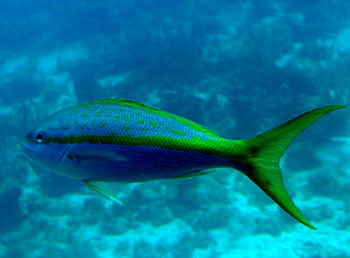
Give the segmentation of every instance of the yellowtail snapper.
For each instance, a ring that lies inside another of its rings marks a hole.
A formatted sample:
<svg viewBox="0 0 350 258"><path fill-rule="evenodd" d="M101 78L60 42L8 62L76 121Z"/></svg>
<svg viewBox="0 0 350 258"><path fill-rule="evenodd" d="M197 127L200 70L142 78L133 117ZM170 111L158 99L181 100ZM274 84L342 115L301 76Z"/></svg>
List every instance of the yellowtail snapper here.
<svg viewBox="0 0 350 258"><path fill-rule="evenodd" d="M340 105L334 105L318 108L303 114L271 130L252 138L240 140L231 140L220 137L215 133L198 124L181 117L133 101L114 99L104 99L84 103L61 111L51 116L44 124L35 131L28 134L21 145L24 150L31 158L54 172L80 180L93 190L108 199L119 201L110 188L106 187L105 182L139 182L158 179L183 178L198 176L212 172L214 168L226 167L233 168L240 171L247 176L282 208L297 220L310 228L315 229L305 218L293 203L284 186L279 163L281 157L295 137L315 121L333 111L345 107Z"/></svg>

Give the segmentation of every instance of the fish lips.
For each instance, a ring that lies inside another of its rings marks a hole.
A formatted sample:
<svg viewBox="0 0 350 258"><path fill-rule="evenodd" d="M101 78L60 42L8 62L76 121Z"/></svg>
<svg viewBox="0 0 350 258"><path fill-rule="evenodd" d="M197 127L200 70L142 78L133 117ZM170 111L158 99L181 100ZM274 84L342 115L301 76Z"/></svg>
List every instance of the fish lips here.
<svg viewBox="0 0 350 258"><path fill-rule="evenodd" d="M18 144L25 154L31 158L36 160L40 157L43 150L42 151L42 146L39 145L42 145L38 143L34 140L35 138L35 134L34 132L30 132L23 138L22 139Z"/></svg>
<svg viewBox="0 0 350 258"><path fill-rule="evenodd" d="M35 159L35 148L33 148L35 144L28 139L27 138L23 138L18 144L19 146L23 151L26 155L33 159Z"/></svg>

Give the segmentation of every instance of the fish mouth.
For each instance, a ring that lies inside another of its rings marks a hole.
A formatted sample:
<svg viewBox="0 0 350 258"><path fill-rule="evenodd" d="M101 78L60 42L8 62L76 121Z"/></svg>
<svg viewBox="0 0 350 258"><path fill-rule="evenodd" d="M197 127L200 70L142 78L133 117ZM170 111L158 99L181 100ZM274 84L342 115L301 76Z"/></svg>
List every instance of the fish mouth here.
<svg viewBox="0 0 350 258"><path fill-rule="evenodd" d="M33 159L34 158L35 146L34 146L35 144L32 139L34 134L35 133L31 132L26 135L26 136L21 139L20 140L18 144L17 144L24 153L28 156Z"/></svg>
<svg viewBox="0 0 350 258"><path fill-rule="evenodd" d="M23 150L24 153L28 156L32 158L33 153L32 151L31 144L28 140L27 138L23 138L21 142L17 144L18 147Z"/></svg>

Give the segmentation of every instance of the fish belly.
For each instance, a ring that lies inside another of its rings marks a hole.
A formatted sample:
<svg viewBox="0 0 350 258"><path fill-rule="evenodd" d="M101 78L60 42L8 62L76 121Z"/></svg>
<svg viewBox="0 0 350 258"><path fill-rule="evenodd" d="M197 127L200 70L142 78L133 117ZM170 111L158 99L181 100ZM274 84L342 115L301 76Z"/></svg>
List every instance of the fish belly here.
<svg viewBox="0 0 350 258"><path fill-rule="evenodd" d="M158 147L146 146L138 146L99 144L80 144L73 147L65 156L64 161L66 170L61 173L82 180L108 181L131 182L138 182L156 179L183 177L205 169L228 166L232 165L229 161L223 158L192 151L180 151L172 149L166 149Z"/></svg>

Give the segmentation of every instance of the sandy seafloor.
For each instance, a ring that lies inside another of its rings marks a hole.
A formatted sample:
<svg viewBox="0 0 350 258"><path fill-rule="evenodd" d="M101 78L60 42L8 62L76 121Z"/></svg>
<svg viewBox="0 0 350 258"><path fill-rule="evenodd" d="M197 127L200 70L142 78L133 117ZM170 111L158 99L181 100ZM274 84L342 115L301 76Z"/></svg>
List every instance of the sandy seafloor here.
<svg viewBox="0 0 350 258"><path fill-rule="evenodd" d="M252 1L204 1L200 4L188 1L151 1L147 4L131 1L119 5L111 1L80 1L52 1L52 5L39 2L31 7L28 1L2 2L0 14L0 35L4 39L0 46L0 138L1 179L0 184L0 257L261 257L332 257L341 258L350 256L350 126L348 69L350 61L350 3L342 1L312 3L306 4L274 1L264 4ZM237 171L226 169L201 177L177 180L163 180L133 184L117 184L115 188L124 205L119 206L96 195L79 182L55 174L30 162L17 145L21 138L52 113L80 102L103 97L111 97L133 99L183 116L200 123L226 137L236 139L252 137L312 108L329 104L347 104L347 109L337 111L313 125L295 140L282 160L281 165L286 186L293 200L307 218L318 230L314 231L293 220L245 177Z"/></svg>

